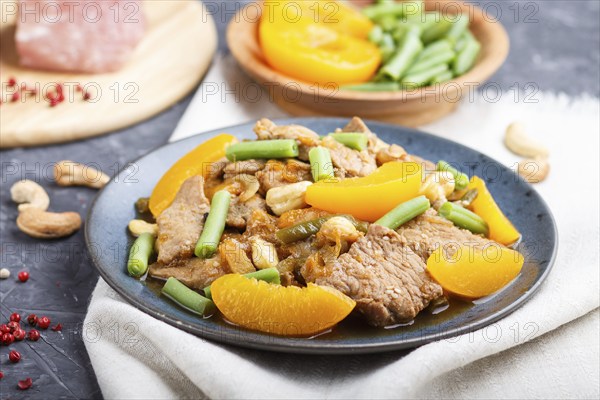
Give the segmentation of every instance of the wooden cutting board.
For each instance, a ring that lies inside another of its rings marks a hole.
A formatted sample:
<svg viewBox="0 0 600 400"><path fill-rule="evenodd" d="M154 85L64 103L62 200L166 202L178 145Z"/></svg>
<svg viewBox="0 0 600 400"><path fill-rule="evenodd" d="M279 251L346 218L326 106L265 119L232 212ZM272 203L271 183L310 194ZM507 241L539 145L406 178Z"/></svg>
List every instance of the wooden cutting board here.
<svg viewBox="0 0 600 400"><path fill-rule="evenodd" d="M14 43L15 17L0 25L0 74L2 101L0 108L0 147L30 146L69 141L103 134L132 125L150 117L170 107L197 86L210 64L217 45L217 35L214 22L200 1L178 0L145 0L142 7L147 20L147 32L127 64L118 72L105 74L81 74L46 72L21 68L18 64L18 58ZM13 76L19 82L25 82L30 86L38 86L42 92L55 82L67 82L64 102L52 108L42 95L31 96L17 102L10 102L10 90L5 83ZM81 94L75 90L75 83L86 85L92 98L88 101L84 101ZM6 0L2 0L2 9L5 10Z"/></svg>

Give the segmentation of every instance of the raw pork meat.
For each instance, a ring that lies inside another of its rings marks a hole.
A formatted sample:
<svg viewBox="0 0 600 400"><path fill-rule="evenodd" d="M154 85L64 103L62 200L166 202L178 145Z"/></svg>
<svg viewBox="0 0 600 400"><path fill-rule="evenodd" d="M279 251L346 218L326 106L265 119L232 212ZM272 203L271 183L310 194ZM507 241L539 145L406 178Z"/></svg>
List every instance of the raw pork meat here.
<svg viewBox="0 0 600 400"><path fill-rule="evenodd" d="M21 65L29 68L49 70L97 73L115 71L123 66L145 33L145 20L141 6L141 0L90 0L68 1L42 0L20 0L16 36L16 43Z"/></svg>

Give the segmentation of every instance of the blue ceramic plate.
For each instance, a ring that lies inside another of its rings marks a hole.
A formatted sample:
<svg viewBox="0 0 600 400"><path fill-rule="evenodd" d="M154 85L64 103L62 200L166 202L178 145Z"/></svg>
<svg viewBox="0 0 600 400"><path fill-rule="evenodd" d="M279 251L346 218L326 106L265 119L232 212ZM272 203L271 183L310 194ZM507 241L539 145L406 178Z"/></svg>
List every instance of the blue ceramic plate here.
<svg viewBox="0 0 600 400"><path fill-rule="evenodd" d="M372 353L414 347L433 341L456 336L491 324L523 305L536 291L550 271L557 249L557 233L553 218L548 208L536 191L507 168L481 153L445 139L411 129L369 121L368 126L384 141L401 145L409 152L431 160L443 159L460 165L462 169L485 179L495 199L524 237L518 248L526 256L525 264L519 277L500 292L474 303L452 300L448 310L434 315L424 311L409 325L386 329L376 329L351 316L329 332L310 339L277 337L250 331L226 323L218 317L202 319L181 309L165 298L158 295L160 285L152 280L145 282L130 278L126 272L126 261L131 239L127 233L127 223L135 217L134 203L140 197L148 197L160 177L176 160L207 139L225 131L240 138L254 138L251 123L202 134L161 147L136 161L124 170L99 193L89 213L86 228L86 241L94 262L100 274L113 289L137 308L169 324L207 339L245 347L284 352L329 354ZM295 123L306 126L324 135L345 124L348 120L332 118L298 118L275 121L279 124Z"/></svg>

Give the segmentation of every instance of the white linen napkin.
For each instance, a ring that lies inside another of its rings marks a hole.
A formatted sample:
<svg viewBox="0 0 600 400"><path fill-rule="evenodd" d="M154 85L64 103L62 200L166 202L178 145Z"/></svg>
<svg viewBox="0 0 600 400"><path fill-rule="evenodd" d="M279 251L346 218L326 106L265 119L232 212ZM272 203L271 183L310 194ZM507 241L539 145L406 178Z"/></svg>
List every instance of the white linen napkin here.
<svg viewBox="0 0 600 400"><path fill-rule="evenodd" d="M84 326L83 337L104 396L109 399L116 398L402 398L594 398L600 397L599 368L599 158L600 104L596 98L570 99L566 96L537 93L527 103L522 95L517 99L515 93L503 93L495 103L481 95L463 103L455 113L422 129L473 147L508 165L513 165L519 159L504 148L502 138L506 126L517 119L527 124L531 136L544 142L550 149L551 172L547 180L536 186L553 211L559 230L559 250L555 267L537 294L521 308L489 328L423 346L412 351L375 355L334 357L330 356L300 356L248 350L206 341L158 321L125 302L101 278L93 294ZM209 93L224 83L230 88L250 82L229 59L217 59L173 135L173 139L266 116L274 118L285 114L267 102L249 103Z"/></svg>

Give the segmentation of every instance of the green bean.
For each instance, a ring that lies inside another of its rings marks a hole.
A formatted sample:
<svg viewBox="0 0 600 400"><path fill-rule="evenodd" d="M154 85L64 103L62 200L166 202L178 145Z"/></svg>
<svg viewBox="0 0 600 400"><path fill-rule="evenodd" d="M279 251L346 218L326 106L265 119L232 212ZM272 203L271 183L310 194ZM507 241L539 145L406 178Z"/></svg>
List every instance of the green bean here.
<svg viewBox="0 0 600 400"><path fill-rule="evenodd" d="M342 216L350 221L358 231L365 233L367 233L368 227L369 227L369 223L364 221L356 220L353 216L349 215L340 215Z"/></svg>
<svg viewBox="0 0 600 400"><path fill-rule="evenodd" d="M130 250L127 266L127 269L130 276L139 277L145 274L148 268L149 259L154 252L155 237L149 233L142 233L134 242Z"/></svg>
<svg viewBox="0 0 600 400"><path fill-rule="evenodd" d="M452 25L445 37L445 38L455 44L459 38L466 30L469 24L469 18L467 14L460 14L455 22Z"/></svg>
<svg viewBox="0 0 600 400"><path fill-rule="evenodd" d="M253 278L275 284L280 284L280 276L277 268L272 268L268 268L245 274L243 275L249 278ZM212 299L211 286L209 285L203 289L206 298Z"/></svg>
<svg viewBox="0 0 600 400"><path fill-rule="evenodd" d="M195 256L202 258L210 258L216 251L225 227L226 218L228 213L231 196L227 190L221 190L216 192L213 196L209 213L204 225L202 232L195 248Z"/></svg>
<svg viewBox="0 0 600 400"><path fill-rule="evenodd" d="M404 16L402 22L408 25L414 25L419 27L421 33L428 29L438 21L441 15L437 12L427 12L425 13L418 13Z"/></svg>
<svg viewBox="0 0 600 400"><path fill-rule="evenodd" d="M330 151L326 148L321 146L317 146L312 148L309 152L309 158L313 180L316 182L323 180L332 179L334 176L333 166L331 158Z"/></svg>
<svg viewBox="0 0 600 400"><path fill-rule="evenodd" d="M440 160L437 164L437 171L446 171L450 172L454 176L455 184L455 189L460 190L466 188L469 182L469 179L467 175L459 171L453 167L447 162Z"/></svg>
<svg viewBox="0 0 600 400"><path fill-rule="evenodd" d="M432 78L430 83L433 84L437 84L446 82L451 80L454 76L450 70L447 70L437 75Z"/></svg>
<svg viewBox="0 0 600 400"><path fill-rule="evenodd" d="M332 215L330 216L322 217L299 223L289 227L278 230L276 233L277 238L282 242L286 244L292 243L296 241L303 240L317 233L325 222L329 219L335 216L342 216L352 222L356 229L362 232L366 232L368 225L362 221L357 221L354 217L347 215Z"/></svg>
<svg viewBox="0 0 600 400"><path fill-rule="evenodd" d="M417 16L420 16L424 14L425 6L423 1L419 0L420 1L403 1L399 3L403 6L402 17L405 18Z"/></svg>
<svg viewBox="0 0 600 400"><path fill-rule="evenodd" d="M440 40L436 41L429 44L421 51L415 61L415 64L429 58L434 56L441 52L452 51L452 46L445 38Z"/></svg>
<svg viewBox="0 0 600 400"><path fill-rule="evenodd" d="M469 30L466 30L458 39L455 44L454 49L457 53L463 50L469 41L476 41L475 37L472 34Z"/></svg>
<svg viewBox="0 0 600 400"><path fill-rule="evenodd" d="M454 62L453 66L453 70L454 74L458 76L463 74L470 70L474 64L476 60L480 50L480 43L474 40L469 40L461 51L459 51Z"/></svg>
<svg viewBox="0 0 600 400"><path fill-rule="evenodd" d="M322 217L315 219L296 224L292 226L278 230L276 233L277 238L282 242L286 244L292 243L296 241L302 240L314 235L319 231L321 227L330 217Z"/></svg>
<svg viewBox="0 0 600 400"><path fill-rule="evenodd" d="M445 36L452 27L452 22L448 18L443 15L440 15L439 20L434 24L424 30L421 36L422 41L427 44L437 40Z"/></svg>
<svg viewBox="0 0 600 400"><path fill-rule="evenodd" d="M367 82L362 84L348 85L341 86L341 89L350 90L369 92L384 91L395 91L400 89L400 85L395 82Z"/></svg>
<svg viewBox="0 0 600 400"><path fill-rule="evenodd" d="M420 37L423 31L427 27L422 23L417 23L416 18L420 18L420 16L415 16L415 22L411 22L407 23L403 20L399 20L394 30L390 32L396 43L401 43L404 38L405 38L407 34L414 34Z"/></svg>
<svg viewBox="0 0 600 400"><path fill-rule="evenodd" d="M390 14L386 14L379 17L375 20L376 24L382 28L384 32L389 32L393 30L397 26L398 22L397 18L395 16Z"/></svg>
<svg viewBox="0 0 600 400"><path fill-rule="evenodd" d="M422 50L423 46L418 36L419 32L418 28L414 29L409 30L402 40L398 49L388 62L381 68L381 73L395 80L399 80L410 66L420 51Z"/></svg>
<svg viewBox="0 0 600 400"><path fill-rule="evenodd" d="M330 133L329 135L338 142L352 149L356 150L361 151L367 148L368 141L368 137L363 133L357 133L342 132L338 133Z"/></svg>
<svg viewBox="0 0 600 400"><path fill-rule="evenodd" d="M382 28L378 25L374 25L368 35L368 40L373 43L377 45L381 43L383 36L384 33Z"/></svg>
<svg viewBox="0 0 600 400"><path fill-rule="evenodd" d="M417 60L409 69L406 73L407 76L416 74L432 68L443 64L447 64L453 60L456 54L451 50L444 50L420 60Z"/></svg>
<svg viewBox="0 0 600 400"><path fill-rule="evenodd" d="M440 215L454 223L457 226L461 228L466 229L476 234L482 234L487 235L488 231L488 225L483 219L476 214L460 206L450 202L447 202L442 205L438 211Z"/></svg>
<svg viewBox="0 0 600 400"><path fill-rule="evenodd" d="M395 42L396 43L400 43L404 37L410 26L406 24L398 24L395 30L389 33L392 37L392 38Z"/></svg>
<svg viewBox="0 0 600 400"><path fill-rule="evenodd" d="M387 227L394 230L419 215L423 213L430 208L430 201L424 196L420 196L400 204L376 221L375 224Z"/></svg>
<svg viewBox="0 0 600 400"><path fill-rule="evenodd" d="M417 72L410 75L407 74L402 80L403 85L408 88L420 87L425 85L429 83L436 76L443 72L448 70L448 66L445 64L441 64L422 71Z"/></svg>
<svg viewBox="0 0 600 400"><path fill-rule="evenodd" d="M383 59L385 63L395 53L396 47L394 40L391 34L385 32L379 45L382 56L382 60Z"/></svg>
<svg viewBox="0 0 600 400"><path fill-rule="evenodd" d="M298 146L295 140L291 139L282 139L278 140L265 140L242 142L233 144L227 147L225 154L229 161L238 161L252 159L294 158L298 156Z"/></svg>
<svg viewBox="0 0 600 400"><path fill-rule="evenodd" d="M389 77L381 73L381 70L379 70L369 83L385 84L396 84L394 86L399 87L397 82L392 81ZM389 86L391 87L393 86L391 85Z"/></svg>
<svg viewBox="0 0 600 400"><path fill-rule="evenodd" d="M389 15L396 16L400 16L404 14L406 6L403 2L384 2L365 7L362 10L363 14L369 18L373 20L385 16Z"/></svg>
<svg viewBox="0 0 600 400"><path fill-rule="evenodd" d="M193 313L203 316L211 315L216 309L215 304L209 299L202 296L198 293L189 288L175 278L170 277L162 288L161 293L182 307Z"/></svg>

